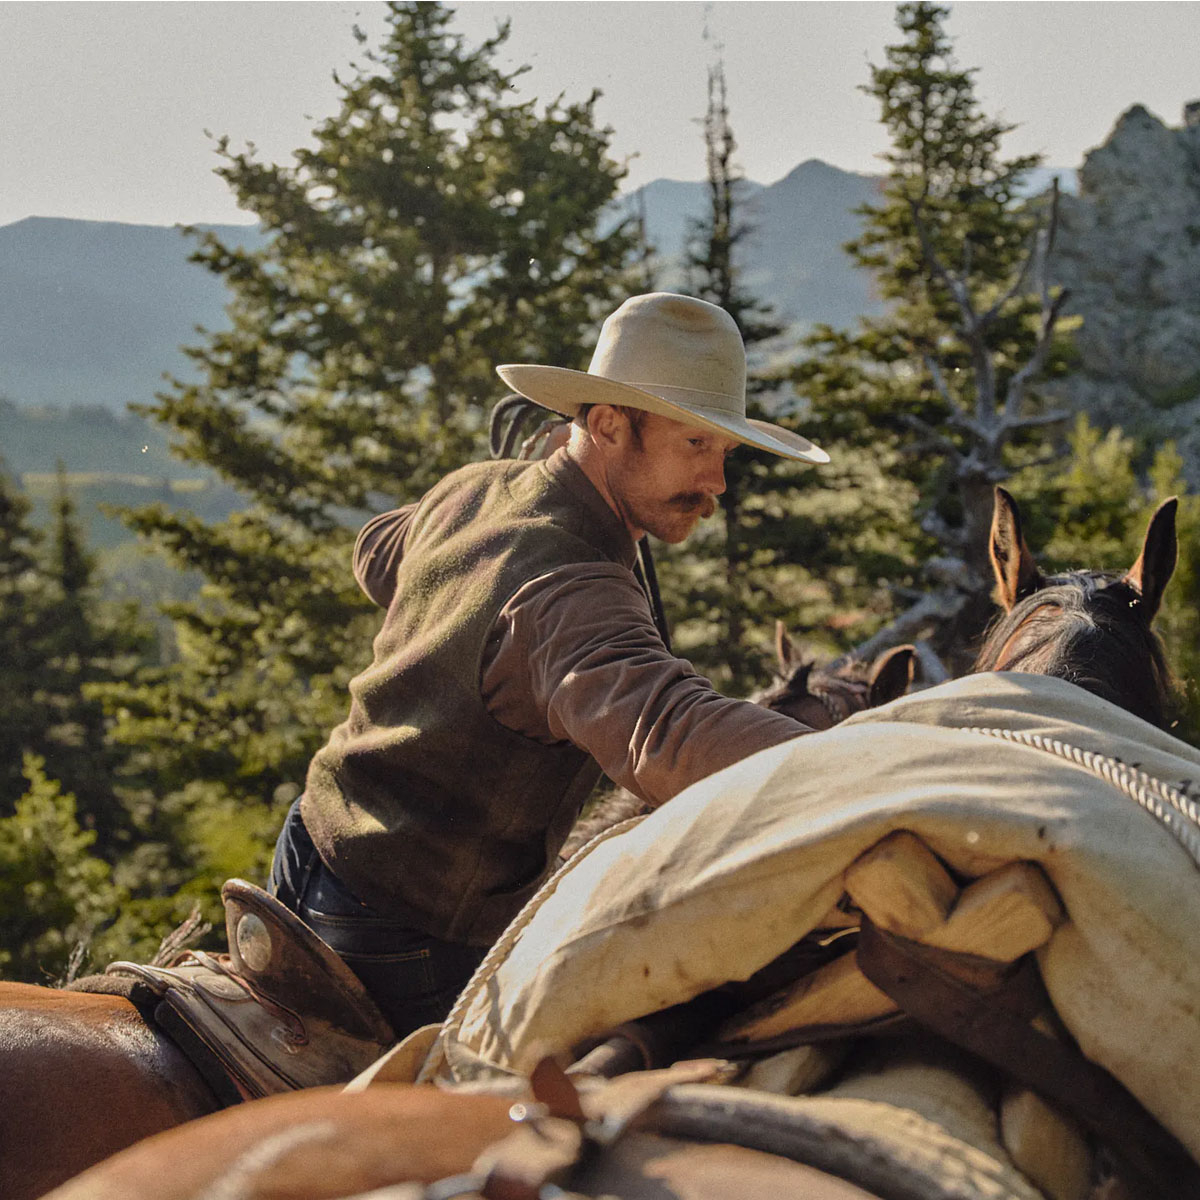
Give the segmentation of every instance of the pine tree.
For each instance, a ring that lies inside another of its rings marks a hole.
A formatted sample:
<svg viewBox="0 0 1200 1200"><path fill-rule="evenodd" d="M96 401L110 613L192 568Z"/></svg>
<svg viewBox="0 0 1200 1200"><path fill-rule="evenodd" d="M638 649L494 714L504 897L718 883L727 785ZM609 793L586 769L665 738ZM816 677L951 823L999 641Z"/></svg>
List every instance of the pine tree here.
<svg viewBox="0 0 1200 1200"><path fill-rule="evenodd" d="M804 529L797 524L797 491L821 485L810 469L743 446L726 463L726 489L719 499L720 520L701 527L685 545L663 551L663 584L676 625L676 647L723 687L744 692L765 682L775 619L794 620L803 600L806 585L797 586L797 551L804 541ZM741 247L753 231L751 208L745 197L745 179L735 161L736 141L731 122L723 65L719 60L709 72L708 105L703 125L708 195L708 214L692 222L685 254L689 292L724 308L737 323L748 353L747 415L795 425L796 407L787 384L769 358L783 327L745 284L739 262Z"/></svg>
<svg viewBox="0 0 1200 1200"><path fill-rule="evenodd" d="M886 65L873 67L867 92L877 99L890 136L889 169L881 200L864 208L865 232L846 248L858 264L871 270L889 312L848 332L821 327L805 344L809 356L796 372L797 384L811 398L813 434L836 460L827 476L841 485L836 518L827 524L812 567L843 573L843 599L861 619L849 619L844 636L857 640L882 624L884 639L909 640L928 633L938 651L959 668L990 610L986 542L993 486L1025 463L1060 452L1047 433L1065 414L1047 411L1035 384L1062 370L1063 347L1055 332L1063 296L1045 286L1045 254L1053 231L1053 204L1021 200L1022 187L1038 156L1001 157L1000 142L1011 127L984 115L975 97L973 71L958 68L942 24L949 10L932 3L899 4L896 17L904 40L886 50Z"/></svg>
<svg viewBox="0 0 1200 1200"><path fill-rule="evenodd" d="M101 601L95 556L85 546L63 467L60 463L49 550L43 569L46 583L35 638L41 663L36 696L42 701L44 726L32 743L50 764L56 779L74 796L80 821L97 835L97 851L112 858L119 844L134 834L134 821L119 796L120 775L127 753L110 741L100 694L108 684L128 678L149 656L152 637L133 604L115 605Z"/></svg>
<svg viewBox="0 0 1200 1200"><path fill-rule="evenodd" d="M40 536L29 520L30 504L9 478L0 459L0 664L0 713L0 816L9 814L24 790L23 756L38 743L46 718L39 694L42 665L38 640L40 617L45 598L45 582L38 565Z"/></svg>
<svg viewBox="0 0 1200 1200"><path fill-rule="evenodd" d="M0 971L6 979L46 984L68 975L74 959L85 951L98 927L112 919L123 897L113 883L109 865L90 852L96 835L79 827L74 797L46 774L44 760L28 754L21 764L27 785L10 815L0 818Z"/></svg>
<svg viewBox="0 0 1200 1200"><path fill-rule="evenodd" d="M253 250L204 236L193 258L229 286L231 327L190 350L200 381L178 381L147 410L170 429L178 454L208 466L247 495L247 508L218 525L150 508L130 521L207 580L199 604L171 607L182 662L112 699L122 740L144 749L143 768L157 776L162 811L187 824L206 806L258 830L272 823L262 811L294 795L312 752L344 711L346 681L365 665L377 618L348 575L353 530L365 514L417 496L445 471L482 454L490 404L502 394L493 366L511 360L580 366L595 322L625 294L624 271L634 240L623 228L599 235L595 219L613 196L623 171L607 155L609 131L594 125L594 95L580 104L515 102L513 79L493 64L507 30L474 49L450 29L451 12L430 2L389 4L388 34L341 85L341 105L288 166L266 164L221 142L222 174L245 209L257 215L266 240ZM228 858L218 853L211 870L228 869Z"/></svg>

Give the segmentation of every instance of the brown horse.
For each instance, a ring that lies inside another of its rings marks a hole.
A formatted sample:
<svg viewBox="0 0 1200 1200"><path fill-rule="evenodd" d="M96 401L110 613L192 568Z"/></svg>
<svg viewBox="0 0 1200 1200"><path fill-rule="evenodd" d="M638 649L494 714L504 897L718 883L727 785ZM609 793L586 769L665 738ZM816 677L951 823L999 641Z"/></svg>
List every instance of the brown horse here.
<svg viewBox="0 0 1200 1200"><path fill-rule="evenodd" d="M143 1019L137 1008L123 997L82 993L15 983L0 983L0 1194L8 1200L30 1200L120 1148L218 1108L218 1102L177 1047Z"/></svg>
<svg viewBox="0 0 1200 1200"><path fill-rule="evenodd" d="M973 671L1017 671L1055 676L1075 684L1164 729L1170 722L1172 689L1171 678L1159 639L1150 627L1176 563L1175 498L1165 500L1151 517L1140 554L1131 568L1122 574L1082 569L1048 577L1041 573L1023 537L1018 506L1006 489L996 487L990 551L996 582L996 598L1003 612L990 629L974 664Z"/></svg>
<svg viewBox="0 0 1200 1200"><path fill-rule="evenodd" d="M188 1059L128 998L0 982L0 1196L7 1200L31 1200L98 1161L142 1139L224 1106ZM903 647L884 656L869 669L850 664L834 676L800 661L793 644L780 626L776 643L784 678L760 701L819 729L854 711L890 699L907 689L912 669L912 649Z"/></svg>
<svg viewBox="0 0 1200 1200"><path fill-rule="evenodd" d="M781 622L777 622L775 641L778 679L773 685L753 695L751 699L766 708L785 714L817 731L829 729L857 711L881 706L904 694L913 681L916 649L910 645L901 645L888 650L869 662L850 656L824 668L805 658Z"/></svg>
<svg viewBox="0 0 1200 1200"><path fill-rule="evenodd" d="M196 1121L134 1147L60 1189L49 1200L187 1200L200 1196L235 1195L242 1200L329 1200L396 1185L395 1200L454 1195L477 1196L480 1177L464 1176L457 1191L424 1187L433 1180L479 1168L478 1153L514 1126L508 1098L442 1094L435 1089L382 1084L373 1098L323 1089L262 1101ZM935 1136L925 1125L906 1127L904 1153L892 1163L877 1161L872 1175L853 1184L807 1167L791 1173L805 1154L828 1155L848 1134L818 1105L805 1109L805 1099L730 1092L705 1109L702 1086L678 1089L678 1099L651 1106L641 1131L597 1158L591 1170L558 1176L555 1180L579 1195L611 1194L634 1200L688 1195L703 1200L796 1194L819 1200L882 1197L886 1200L938 1200L987 1195L1016 1200L1037 1194L1029 1184L989 1178L978 1191L962 1178L973 1160L951 1153L939 1173L937 1145L919 1146L920 1139ZM1007 492L997 489L992 541L998 600L1004 610L979 654L976 671L1008 670L1057 675L1162 724L1168 711L1169 677L1151 623L1175 564L1174 502L1166 502L1152 518L1139 559L1122 576L1083 571L1047 578L1038 571L1021 534L1018 508ZM535 1197L540 1193L528 1180L483 1194ZM534 1142L548 1153L554 1138L534 1120ZM1114 1200L1126 1194L1111 1180L1092 1195ZM913 1163L918 1150L928 1150L924 1177Z"/></svg>
<svg viewBox="0 0 1200 1200"><path fill-rule="evenodd" d="M530 1160L517 1148L521 1175L500 1180L496 1169L486 1191L481 1155L526 1133L542 1156L578 1136L573 1122L536 1115L523 1131L514 1114L538 1109L501 1096L442 1092L435 1088L384 1084L355 1095L327 1087L255 1101L150 1138L56 1189L46 1200L197 1200L220 1197L239 1200L328 1200L386 1194L392 1200L431 1200L453 1196L476 1200L482 1195L527 1200L555 1195L624 1197L628 1200L665 1200L686 1196L696 1200L775 1200L780 1196L801 1196L809 1200L880 1200L880 1195L788 1157L736 1144L733 1136L707 1146L659 1131L645 1119L610 1147L595 1146L582 1165L554 1174L571 1189L537 1188L524 1175ZM892 1193L884 1200L933 1200L937 1193ZM535 1156L532 1174L542 1166Z"/></svg>

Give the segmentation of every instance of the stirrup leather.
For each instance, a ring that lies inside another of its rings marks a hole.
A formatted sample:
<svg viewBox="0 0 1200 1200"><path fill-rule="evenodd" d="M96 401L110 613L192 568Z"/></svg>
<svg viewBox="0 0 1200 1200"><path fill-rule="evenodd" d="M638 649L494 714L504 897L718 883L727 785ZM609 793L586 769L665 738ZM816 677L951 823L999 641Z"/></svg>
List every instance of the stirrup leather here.
<svg viewBox="0 0 1200 1200"><path fill-rule="evenodd" d="M369 1066L398 1039L353 972L328 945L297 916L262 889L241 879L230 879L222 888L229 951L225 955L186 950L164 968L115 961L105 973L131 975L148 983L162 998L157 1017L169 1033L183 1024L184 1041L195 1040L229 1074L242 1098L254 1098L306 1087L344 1083Z"/></svg>

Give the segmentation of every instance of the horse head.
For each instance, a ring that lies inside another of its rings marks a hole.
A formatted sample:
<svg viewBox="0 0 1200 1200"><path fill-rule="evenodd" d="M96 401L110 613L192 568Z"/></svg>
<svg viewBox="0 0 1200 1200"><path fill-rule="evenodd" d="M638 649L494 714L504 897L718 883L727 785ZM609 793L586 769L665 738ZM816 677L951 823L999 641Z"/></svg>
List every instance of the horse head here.
<svg viewBox="0 0 1200 1200"><path fill-rule="evenodd" d="M904 694L912 682L915 663L915 648L910 645L896 646L867 664L851 656L824 668L805 658L782 622L777 621L775 635L778 682L755 697L758 704L789 716L817 730L828 729L856 712L884 704Z"/></svg>
<svg viewBox="0 0 1200 1200"><path fill-rule="evenodd" d="M1124 574L1085 569L1047 576L1039 569L1024 539L1018 504L1004 488L996 487L989 549L995 580L995 598L1002 612L990 628L974 664L973 671L1007 670L1051 675L1068 680L1164 728L1168 723L1172 686L1162 647L1151 625L1177 560L1175 525L1177 499L1163 500L1150 520L1139 556Z"/></svg>

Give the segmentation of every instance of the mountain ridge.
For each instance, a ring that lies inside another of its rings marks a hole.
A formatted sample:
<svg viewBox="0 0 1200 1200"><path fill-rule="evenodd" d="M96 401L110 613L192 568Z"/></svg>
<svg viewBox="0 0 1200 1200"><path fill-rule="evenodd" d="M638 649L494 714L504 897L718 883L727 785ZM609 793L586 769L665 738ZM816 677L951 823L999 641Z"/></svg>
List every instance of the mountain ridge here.
<svg viewBox="0 0 1200 1200"><path fill-rule="evenodd" d="M31 216L0 227L0 292L10 301L0 309L0 397L22 407L98 407L124 414L130 402L149 403L168 377L194 378L194 367L179 347L199 343L198 329L228 328L224 282L187 260L193 246L185 231L214 231L228 243L252 245L262 236L257 225L164 225ZM853 211L876 196L882 177L847 171L812 157L769 186L747 180L741 186L743 215L751 228L739 249L744 285L774 308L783 323L804 327L820 321L844 326L881 310L868 274L857 269L841 247L859 231L860 219ZM690 223L703 214L707 201L707 182L661 178L615 200L610 219L633 215L643 206L650 238L659 249L658 288L688 290L683 258Z"/></svg>

